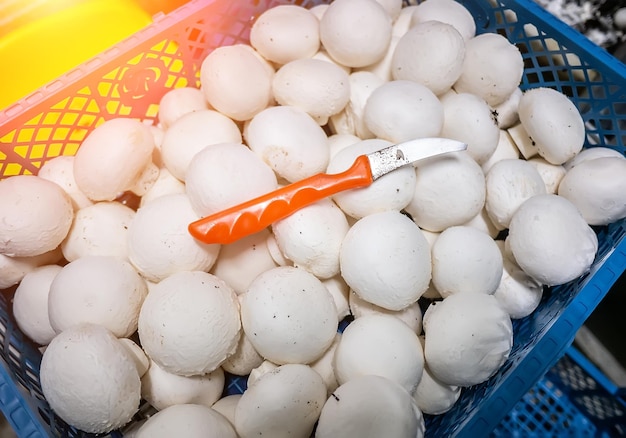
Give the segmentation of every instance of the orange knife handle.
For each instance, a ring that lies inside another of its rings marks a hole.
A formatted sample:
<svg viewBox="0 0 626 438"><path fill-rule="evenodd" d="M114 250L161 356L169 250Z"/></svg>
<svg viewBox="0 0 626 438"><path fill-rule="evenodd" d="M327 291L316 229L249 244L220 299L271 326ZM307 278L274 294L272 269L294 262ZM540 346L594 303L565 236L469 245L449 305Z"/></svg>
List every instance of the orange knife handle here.
<svg viewBox="0 0 626 438"><path fill-rule="evenodd" d="M345 190L369 186L372 182L372 176L368 158L364 155L358 157L349 169L339 174L318 174L225 210L200 219L190 224L188 228L191 235L198 240L207 243L228 244L246 236L260 231L277 221L286 217L306 206Z"/></svg>

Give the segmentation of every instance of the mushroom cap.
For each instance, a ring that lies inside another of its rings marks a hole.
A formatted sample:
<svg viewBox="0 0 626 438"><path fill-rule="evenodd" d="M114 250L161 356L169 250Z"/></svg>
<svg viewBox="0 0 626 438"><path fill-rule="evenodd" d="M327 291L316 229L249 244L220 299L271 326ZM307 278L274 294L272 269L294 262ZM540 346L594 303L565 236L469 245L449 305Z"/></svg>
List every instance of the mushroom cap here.
<svg viewBox="0 0 626 438"><path fill-rule="evenodd" d="M524 201L534 196L546 193L546 186L536 167L527 161L519 159L506 159L495 163L486 175L486 195L485 208L494 225L500 229L508 228L512 217L515 212Z"/></svg>
<svg viewBox="0 0 626 438"><path fill-rule="evenodd" d="M43 163L37 174L41 178L48 180L57 184L70 196L73 206L75 210L85 207L94 203L78 188L74 175L74 156L68 156L62 155L53 158Z"/></svg>
<svg viewBox="0 0 626 438"><path fill-rule="evenodd" d="M19 175L0 180L0 253L12 257L27 257L39 255L54 249L59 245L66 236L72 223L74 212L70 197L59 185L47 180L33 175Z"/></svg>
<svg viewBox="0 0 626 438"><path fill-rule="evenodd" d="M432 282L443 299L453 294L468 293L493 294L499 285L502 275L503 265L502 256L495 241L487 234L475 228L466 226L454 226L446 229L439 235L432 248Z"/></svg>
<svg viewBox="0 0 626 438"><path fill-rule="evenodd" d="M250 44L267 60L280 64L286 64L291 61L311 57L317 52L320 46L319 31L319 20L310 10L298 5L279 5L270 8L260 14L252 26L250 32Z"/></svg>
<svg viewBox="0 0 626 438"><path fill-rule="evenodd" d="M465 6L453 0L429 0L429 2L423 2L416 6L411 15L411 27L419 23L430 21L439 21L453 26L458 31L465 41L467 41L474 37L476 32L476 25L473 16Z"/></svg>
<svg viewBox="0 0 626 438"><path fill-rule="evenodd" d="M491 295L458 293L451 295L442 301L431 303L424 315L425 348L424 349L425 361L432 375L445 384L464 387L470 386L483 382L496 373L508 357L513 343L512 323L507 313L500 307L496 298Z"/></svg>
<svg viewBox="0 0 626 438"><path fill-rule="evenodd" d="M500 137L500 131L489 106L484 99L473 94L460 92L447 94L441 99L444 115L444 119L440 136L464 142L468 145L467 152L480 166L486 162L496 151Z"/></svg>
<svg viewBox="0 0 626 438"><path fill-rule="evenodd" d="M327 393L325 384L320 375L307 365L297 364L287 364L278 367L264 374L244 392L235 409L235 427L240 437L265 436L279 438L295 436L309 437L325 402Z"/></svg>
<svg viewBox="0 0 626 438"><path fill-rule="evenodd" d="M224 388L225 378L223 369L219 367L211 372L206 374L194 376L182 376L170 373L164 370L154 361L150 361L150 365L146 373L141 380L142 396L151 406L160 411L174 405L183 404L197 404L211 407L222 395Z"/></svg>
<svg viewBox="0 0 626 438"><path fill-rule="evenodd" d="M245 333L242 333L236 348L235 352L224 361L221 366L225 371L235 375L244 376L249 375L252 371L263 363L263 357L258 353Z"/></svg>
<svg viewBox="0 0 626 438"><path fill-rule="evenodd" d="M508 131L504 129L500 129L499 138L496 149L486 161L481 164L481 167L486 175L493 165L499 161L506 159L516 159L520 158L520 153L515 143L512 139Z"/></svg>
<svg viewBox="0 0 626 438"><path fill-rule="evenodd" d="M210 105L221 113L237 121L243 121L248 120L268 106L272 99L271 85L273 73L252 47L241 44L217 47L202 62L200 72L201 87Z"/></svg>
<svg viewBox="0 0 626 438"><path fill-rule="evenodd" d="M523 94L521 88L517 87L506 100L493 107L495 118L500 129L506 130L518 122L519 120L518 108L520 99Z"/></svg>
<svg viewBox="0 0 626 438"><path fill-rule="evenodd" d="M352 379L368 374L381 376L389 379L399 384L409 393L413 393L422 375L424 364L424 357L421 344L415 331L397 317L390 315L373 313L359 317L347 326L342 335L335 352L334 361L335 375L339 383L343 384Z"/></svg>
<svg viewBox="0 0 626 438"><path fill-rule="evenodd" d="M227 284L217 277L209 273L197 271L186 271L171 275L154 286L146 298L140 312L138 329L141 343L148 356L166 371L183 376L189 376L206 374L216 369L235 351L240 335L241 324L239 316L239 307L236 294Z"/></svg>
<svg viewBox="0 0 626 438"><path fill-rule="evenodd" d="M120 117L108 120L95 128L83 141L75 156L74 165L74 177L79 189L94 201L112 201L121 193L133 188L145 170L151 163L155 142L152 131L148 125L134 119Z"/></svg>
<svg viewBox="0 0 626 438"><path fill-rule="evenodd" d="M291 61L281 67L274 76L271 89L278 104L297 107L303 110L316 120L319 125L326 125L329 117L340 112L346 105L350 98L350 85L347 73L340 67L332 63L322 60L310 59L299 59Z"/></svg>
<svg viewBox="0 0 626 438"><path fill-rule="evenodd" d="M539 154L549 162L553 164L562 164L571 159L582 150L585 139L585 126L581 115L574 103L564 94L554 89L539 87L525 92L520 99L518 109L520 121L523 126L536 145Z"/></svg>
<svg viewBox="0 0 626 438"><path fill-rule="evenodd" d="M375 375L365 375L353 379L338 387L327 400L320 415L318 426L316 430L316 438L355 437L413 437L420 438L424 436L425 427L422 414L409 393L400 385L386 378Z"/></svg>
<svg viewBox="0 0 626 438"><path fill-rule="evenodd" d="M51 283L62 268L61 266L52 264L39 267L28 273L24 276L16 290L13 299L12 311L17 324L20 330L33 341L40 345L47 345L56 335L56 333L50 324L48 313L48 297Z"/></svg>
<svg viewBox="0 0 626 438"><path fill-rule="evenodd" d="M588 271L595 257L598 247L597 235L585 221L578 209L567 199L559 195L547 194L534 196L523 203L514 214L510 224L508 239L510 248L517 263L526 273L541 283L549 286L567 283Z"/></svg>
<svg viewBox="0 0 626 438"><path fill-rule="evenodd" d="M354 218L359 219L371 214L392 210L401 210L410 202L414 193L416 178L414 168L410 166L404 166L379 178L367 187L349 190L337 193L332 198L345 214ZM328 165L327 172L333 174L342 172L351 167L358 156L380 150L391 145L389 141L378 139L367 139L346 147L333 156Z"/></svg>
<svg viewBox="0 0 626 438"><path fill-rule="evenodd" d="M609 147L604 147L597 146L593 147L589 147L584 149L577 154L571 159L564 163L563 166L567 171L579 164L585 161L597 158L608 157L614 157L626 159L626 156L617 150Z"/></svg>
<svg viewBox="0 0 626 438"><path fill-rule="evenodd" d="M129 259L135 268L148 280L157 282L176 272L185 271L208 271L213 265L218 256L220 245L214 244L206 244L196 241L188 232L188 224L199 219L199 215L195 213L186 194L172 194L157 198L140 208L129 228L128 241L128 249Z"/></svg>
<svg viewBox="0 0 626 438"><path fill-rule="evenodd" d="M141 396L140 379L134 362L127 350L120 344L115 336L104 327L93 324L78 324L57 335L50 343L43 354L40 371L41 386L44 395L54 412L70 425L89 433L107 433L128 423L138 410Z"/></svg>
<svg viewBox="0 0 626 438"><path fill-rule="evenodd" d="M161 149L161 154L164 166L168 169L170 173L180 180L185 182L187 172L190 165L195 159L195 155L210 145L224 143L240 143L242 139L241 132L235 122L226 116L214 110L205 109L191 112L183 115L171 124L165 132Z"/></svg>
<svg viewBox="0 0 626 438"><path fill-rule="evenodd" d="M327 388L328 395L330 395L339 385L337 381L334 369L334 358L337 346L341 338L341 334L337 333L333 342L331 345L321 357L309 364L313 370L315 370L322 378Z"/></svg>
<svg viewBox="0 0 626 438"><path fill-rule="evenodd" d="M461 394L461 388L457 386L445 384L437 380L432 374L425 364L423 374L414 394L413 397L417 405L424 414L439 415L446 412L452 408L459 398ZM419 339L423 342L423 336Z"/></svg>
<svg viewBox="0 0 626 438"><path fill-rule="evenodd" d="M557 193L561 181L567 172L564 166L551 164L541 157L534 157L526 160L535 167L545 184L546 188L546 193L553 194Z"/></svg>
<svg viewBox="0 0 626 438"><path fill-rule="evenodd" d="M231 424L234 429L234 418L236 407L239 401L243 394L230 394L219 399L211 408L223 415Z"/></svg>
<svg viewBox="0 0 626 438"><path fill-rule="evenodd" d="M348 298L348 295L350 291L347 284L340 274L322 281L322 282L332 296L334 300L338 315L339 322L341 321L350 314L350 310Z"/></svg>
<svg viewBox="0 0 626 438"><path fill-rule="evenodd" d="M238 438L234 428L224 416L213 409L202 405L192 404L179 404L167 408L151 416L139 429L135 435L135 438L170 438L174 436L180 435L186 438Z"/></svg>
<svg viewBox="0 0 626 438"><path fill-rule="evenodd" d="M338 325L338 318L333 298L318 278L302 269L284 266L271 269L259 275L249 287L247 292L241 295L241 318L244 331L259 354L269 360L278 364L289 363L309 363L320 357L333 341Z"/></svg>
<svg viewBox="0 0 626 438"><path fill-rule="evenodd" d="M328 165L329 151L326 134L322 128L313 118L304 111L298 108L290 106L276 106L265 109L255 116L246 126L244 130L244 137L250 149L254 152L280 176L290 182L294 182L324 171Z"/></svg>
<svg viewBox="0 0 626 438"><path fill-rule="evenodd" d="M348 232L342 244L340 255L341 274L348 285L364 300L390 310L401 310L418 300L428 287L431 275L431 260L429 244L421 231L409 218L397 211L393 211L371 214L357 221Z"/></svg>
<svg viewBox="0 0 626 438"><path fill-rule="evenodd" d="M419 22L410 28L399 40L393 52L391 64L391 73L394 80L410 80L426 86L436 95L440 95L449 90L461 75L465 53L465 45L463 37L454 26L440 21Z"/></svg>
<svg viewBox="0 0 626 438"><path fill-rule="evenodd" d="M604 157L585 161L571 168L563 177L558 187L558 194L572 202L581 213L586 222L591 225L606 225L617 221L626 217L626 160L622 157Z"/></svg>
<svg viewBox="0 0 626 438"><path fill-rule="evenodd" d="M277 180L274 172L261 158L241 143L222 143L205 147L195 155L186 175L186 192L195 212L200 216L206 216L228 208L265 194L277 188ZM240 177L246 175L245 179Z"/></svg>
<svg viewBox="0 0 626 438"><path fill-rule="evenodd" d="M84 256L91 255L115 256L128 259L127 241L128 237L128 230L135 216L135 211L129 207L114 201L102 201L83 208L77 211L70 229L61 246L65 259L70 262Z"/></svg>
<svg viewBox="0 0 626 438"><path fill-rule="evenodd" d="M331 57L341 64L351 67L361 67L373 64L383 58L387 50L391 39L392 19L384 8L374 0L335 0L328 7L320 21L320 40ZM355 32L354 29L367 29L367 32Z"/></svg>
<svg viewBox="0 0 626 438"><path fill-rule="evenodd" d="M418 300L403 309L396 311L389 310L368 302L363 299L354 291L350 291L349 298L349 305L350 313L356 318L372 314L385 314L397 317L411 328L416 334L420 334L422 330L422 313Z"/></svg>
<svg viewBox="0 0 626 438"><path fill-rule="evenodd" d="M132 340L128 338L119 338L118 340L130 354L133 359L137 369L139 376L142 377L147 371L150 365L149 359L141 347Z"/></svg>
<svg viewBox="0 0 626 438"><path fill-rule="evenodd" d="M402 10L403 4L402 0L376 0L387 12L391 18L394 22L400 14L401 10Z"/></svg>
<svg viewBox="0 0 626 438"><path fill-rule="evenodd" d="M454 154L450 154L425 160L417 164L416 181L413 198L407 206L406 210L420 228L435 232L442 231L448 227L463 224L476 216L483 209L486 195L485 177L480 166L463 150Z"/></svg>
<svg viewBox="0 0 626 438"><path fill-rule="evenodd" d="M65 265L51 283L48 299L48 311L51 327L59 333L78 323L100 324L119 337L129 337L136 331L139 311L148 292L146 284L129 262L115 256L84 256Z"/></svg>
<svg viewBox="0 0 626 438"><path fill-rule="evenodd" d="M342 242L349 229L348 221L340 208L332 200L325 199L305 207L285 218L274 223L272 227L278 245L284 255L296 265L305 269L321 279L328 279L340 273L339 260L339 253Z"/></svg>
<svg viewBox="0 0 626 438"><path fill-rule="evenodd" d="M27 273L31 272L37 267L49 264L54 264L60 262L63 258L60 246L52 250L36 256L24 257L14 257L0 254L0 271L2 274L0 277L0 289L6 289L19 283Z"/></svg>
<svg viewBox="0 0 626 438"><path fill-rule="evenodd" d="M522 77L524 66L523 60L519 49L502 35L495 33L484 33L467 40L465 44L465 56L462 73L453 88L458 92L471 93L483 98L491 107L497 105L505 101L515 90L519 85Z"/></svg>
<svg viewBox="0 0 626 438"><path fill-rule="evenodd" d="M201 89L187 86L187 87L174 88L166 92L161 98L159 102L158 118L162 128L166 130L180 117L191 112L205 110L209 109L209 105Z"/></svg>
<svg viewBox="0 0 626 438"><path fill-rule="evenodd" d="M381 85L372 92L365 105L363 118L366 126L377 137L395 143L420 138L439 136L444 120L443 106L434 93L424 85L409 80L394 80Z"/></svg>
<svg viewBox="0 0 626 438"><path fill-rule="evenodd" d="M161 196L172 194L183 194L186 190L185 184L180 180L172 175L166 167L160 168L160 169L158 178L146 193L141 197L140 206L141 207L152 200Z"/></svg>

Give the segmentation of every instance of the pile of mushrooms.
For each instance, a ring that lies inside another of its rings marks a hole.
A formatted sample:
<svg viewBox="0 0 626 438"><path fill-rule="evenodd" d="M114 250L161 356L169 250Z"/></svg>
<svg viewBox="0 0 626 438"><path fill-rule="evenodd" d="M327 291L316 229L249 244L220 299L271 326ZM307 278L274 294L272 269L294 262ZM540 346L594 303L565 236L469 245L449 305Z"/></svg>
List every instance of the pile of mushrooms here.
<svg viewBox="0 0 626 438"><path fill-rule="evenodd" d="M423 436L424 414L439 415L452 408L464 388L489 380L508 358L513 344L512 319L527 317L540 303L543 287L572 281L589 270L599 246L593 227L626 218L626 157L606 147L582 150L585 137L583 118L567 96L547 87L520 91L523 61L519 50L499 34L478 34L471 13L453 0L433 0L403 8L400 0L336 0L309 10L297 5L276 6L259 16L251 28L251 41L217 49L202 62L199 89L188 87L171 90L160 100L159 121L154 127L132 119L109 119L90 133L74 157L59 157L46 162L38 176L15 176L0 181L0 287L17 285L12 310L20 329L44 350L41 368L42 390L52 409L67 423L89 433L107 433L126 425L135 437L171 436L184 428L185 437L310 436L317 423L316 437ZM467 152L430 159L386 175L368 187L345 192L305 208L254 235L226 246L195 241L186 229L191 221L320 172L336 173L347 169L356 157L404 140L436 136L467 142ZM248 377L248 389L241 395L223 397L226 373ZM130 423L143 398L157 412L144 423ZM131 193L141 198L134 209L119 202L120 195ZM353 320L341 334L336 331L346 316ZM429 305L423 316L419 304Z"/></svg>

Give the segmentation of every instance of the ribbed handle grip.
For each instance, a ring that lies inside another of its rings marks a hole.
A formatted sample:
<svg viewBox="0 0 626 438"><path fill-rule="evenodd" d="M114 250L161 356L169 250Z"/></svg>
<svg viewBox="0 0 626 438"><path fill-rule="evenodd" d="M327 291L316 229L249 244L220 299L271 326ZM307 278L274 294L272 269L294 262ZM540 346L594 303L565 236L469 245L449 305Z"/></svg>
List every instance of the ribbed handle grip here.
<svg viewBox="0 0 626 438"><path fill-rule="evenodd" d="M260 231L277 221L286 217L306 206L345 190L368 186L373 182L368 158L364 155L358 157L349 169L339 174L318 174L292 184L283 187L267 194L198 220L189 225L188 230L192 236L202 242L209 243L227 244Z"/></svg>

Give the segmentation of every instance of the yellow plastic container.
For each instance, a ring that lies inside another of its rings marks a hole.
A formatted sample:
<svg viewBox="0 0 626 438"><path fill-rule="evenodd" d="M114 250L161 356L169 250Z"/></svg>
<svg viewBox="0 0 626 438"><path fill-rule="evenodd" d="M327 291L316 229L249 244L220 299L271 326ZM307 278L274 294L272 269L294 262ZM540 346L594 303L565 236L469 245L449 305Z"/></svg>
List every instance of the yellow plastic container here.
<svg viewBox="0 0 626 438"><path fill-rule="evenodd" d="M22 22L0 38L0 108L4 108L85 61L107 49L151 23L151 16L134 1L124 0L77 0L65 1L60 8L60 0L48 0L57 4L49 7L42 5L33 11L29 11L27 19L22 17ZM27 2L31 0L16 0L20 2Z"/></svg>

